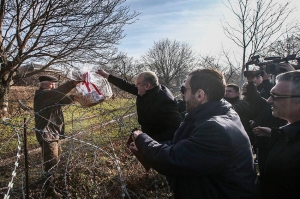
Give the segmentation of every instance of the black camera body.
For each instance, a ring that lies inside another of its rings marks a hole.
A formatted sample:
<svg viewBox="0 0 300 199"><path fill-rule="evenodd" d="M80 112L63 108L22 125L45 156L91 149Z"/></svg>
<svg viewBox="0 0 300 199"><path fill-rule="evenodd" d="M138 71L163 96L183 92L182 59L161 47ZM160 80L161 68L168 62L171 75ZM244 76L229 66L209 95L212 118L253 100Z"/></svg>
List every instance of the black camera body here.
<svg viewBox="0 0 300 199"><path fill-rule="evenodd" d="M264 73L264 71L268 74L276 75L287 71L285 69L280 67L279 64L284 62L288 63L288 61L293 60L297 60L298 62L298 64L296 68L294 69L297 69L299 65L300 58L296 58L296 54L292 54L294 55L288 55L288 56L284 58L278 57L267 57L263 59L268 61L266 62L260 62L259 60L260 56L258 55L251 57L251 59L250 61L246 63L246 71L244 71L244 76L247 77L254 77L260 75L262 76ZM249 65L253 65L253 64L260 67L260 70L256 71L249 71Z"/></svg>
<svg viewBox="0 0 300 199"><path fill-rule="evenodd" d="M249 77L262 76L264 74L264 70L260 70L262 69L254 71L249 71L249 65L257 65L261 62L259 60L260 56L258 55L255 56L252 56L250 60L246 63L246 71L244 71L244 76L248 78Z"/></svg>
<svg viewBox="0 0 300 199"><path fill-rule="evenodd" d="M280 67L278 63L276 64L277 63L270 65L268 65L264 68L266 69L264 69L267 74L271 74L276 75L287 71L285 69Z"/></svg>
<svg viewBox="0 0 300 199"><path fill-rule="evenodd" d="M258 70L254 71L244 71L244 76L246 77L250 77L263 76L264 72L263 70Z"/></svg>

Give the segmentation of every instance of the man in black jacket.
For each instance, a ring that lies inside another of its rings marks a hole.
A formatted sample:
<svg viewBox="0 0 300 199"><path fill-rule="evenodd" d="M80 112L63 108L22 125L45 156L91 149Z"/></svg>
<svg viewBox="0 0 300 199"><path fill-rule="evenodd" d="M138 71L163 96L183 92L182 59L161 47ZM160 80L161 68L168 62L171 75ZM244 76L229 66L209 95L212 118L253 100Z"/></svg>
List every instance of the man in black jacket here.
<svg viewBox="0 0 300 199"><path fill-rule="evenodd" d="M252 129L250 126L250 120L253 119L253 115L249 105L247 101L240 98L240 89L238 85L231 83L232 84L227 84L226 89L226 91L224 99L232 105L233 109L237 112L246 131L250 139L251 144L253 145L254 143L254 136L252 130Z"/></svg>
<svg viewBox="0 0 300 199"><path fill-rule="evenodd" d="M270 95L269 93L271 89L273 86L274 85L270 82L271 74L267 74L264 70L263 73L258 75L253 78L253 81L257 88L257 90L263 98L268 99L268 98Z"/></svg>
<svg viewBox="0 0 300 199"><path fill-rule="evenodd" d="M98 70L96 73L108 79L108 81L123 90L137 96L136 101L136 105L138 117L138 121L141 126L142 131L147 133L154 139L161 142L166 141L172 140L175 132L179 126L182 121L182 119L178 110L176 100L168 88L164 86L159 84L158 79L155 73L150 71L143 72L138 75L137 79L135 84L130 83L120 78L114 76L110 74L103 70Z"/></svg>
<svg viewBox="0 0 300 199"><path fill-rule="evenodd" d="M56 88L55 89L56 78L51 76L39 76L40 88L35 92L34 101L35 123L35 127L36 137L42 149L42 153L44 165L45 176L48 180L45 184L45 193L47 196L51 196L55 198L60 198L62 194L60 194L55 191L54 180L54 169L59 162L60 148L60 139L64 134L64 127L65 127L63 114L62 110L62 106L71 103L75 100L76 96L72 95L67 96L66 94L70 92L79 82L77 81L69 81Z"/></svg>
<svg viewBox="0 0 300 199"><path fill-rule="evenodd" d="M130 144L130 149L138 151L143 157L145 162L160 173L166 175L172 189L176 198L183 199L196 199L203 198L210 199L226 198L230 199L253 198L256 191L256 176L249 139L236 112L232 109L230 104L223 100L226 84L223 76L220 72L210 69L199 69L190 73L185 84L185 92L184 96L187 104L187 115L175 134L173 142L169 143L158 143L146 134L140 131L133 131L133 138L135 141Z"/></svg>
<svg viewBox="0 0 300 199"><path fill-rule="evenodd" d="M282 126L286 124L286 121L272 115L271 105L266 102L267 97L266 99L259 93L252 77L247 77L248 81L247 90L247 95L246 99L248 102L252 111L254 118L251 124L252 129L253 128L258 126L273 127L278 127ZM259 137L255 136L256 143L254 149L257 156L260 178L263 178L263 172L267 155L268 153L268 147L270 143L270 138L268 137Z"/></svg>
<svg viewBox="0 0 300 199"><path fill-rule="evenodd" d="M300 129L300 71L293 71L281 74L277 76L277 83L271 90L271 95L267 101L272 107L272 114L276 117L286 120L288 124L279 128L272 128L272 133L270 128L264 127L258 127L253 130L258 136L267 135L271 137L270 146L266 160L265 166L262 172L263 174L261 181L261 195L263 199L296 198L300 198Z"/></svg>

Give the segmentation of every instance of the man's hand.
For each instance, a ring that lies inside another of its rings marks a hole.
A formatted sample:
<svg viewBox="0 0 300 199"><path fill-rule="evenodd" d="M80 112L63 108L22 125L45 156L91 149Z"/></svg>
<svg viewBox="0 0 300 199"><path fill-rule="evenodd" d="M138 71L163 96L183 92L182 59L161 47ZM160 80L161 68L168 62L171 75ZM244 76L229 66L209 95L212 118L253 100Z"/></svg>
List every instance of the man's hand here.
<svg viewBox="0 0 300 199"><path fill-rule="evenodd" d="M270 80L271 78L271 74L269 74L264 71L263 72L263 77L262 75L263 80Z"/></svg>
<svg viewBox="0 0 300 199"><path fill-rule="evenodd" d="M247 77L248 82L253 82L254 78L255 77L250 76L252 77Z"/></svg>
<svg viewBox="0 0 300 199"><path fill-rule="evenodd" d="M256 127L253 129L253 133L258 136L262 136L271 137L271 129L268 127L262 127L258 126L260 127Z"/></svg>
<svg viewBox="0 0 300 199"><path fill-rule="evenodd" d="M279 66L287 71L293 71L296 69L291 65L293 64L287 63L279 63Z"/></svg>
<svg viewBox="0 0 300 199"><path fill-rule="evenodd" d="M133 140L135 140L137 136L143 133L143 132L139 130L136 130L132 132L132 136Z"/></svg>
<svg viewBox="0 0 300 199"><path fill-rule="evenodd" d="M73 100L79 102L80 98L76 95L71 95L73 96Z"/></svg>
<svg viewBox="0 0 300 199"><path fill-rule="evenodd" d="M130 151L131 150L138 151L138 150L134 142L131 142L129 146Z"/></svg>
<svg viewBox="0 0 300 199"><path fill-rule="evenodd" d="M105 71L101 69L97 71L94 73L98 74L107 79L108 78L110 74Z"/></svg>
<svg viewBox="0 0 300 199"><path fill-rule="evenodd" d="M72 83L74 87L79 83L83 81L72 80L73 82Z"/></svg>
<svg viewBox="0 0 300 199"><path fill-rule="evenodd" d="M130 143L129 148L129 149L133 150L138 151L138 150L135 144L135 139L136 139L138 135L142 134L143 132L139 130L136 130L131 133L131 134L133 142Z"/></svg>

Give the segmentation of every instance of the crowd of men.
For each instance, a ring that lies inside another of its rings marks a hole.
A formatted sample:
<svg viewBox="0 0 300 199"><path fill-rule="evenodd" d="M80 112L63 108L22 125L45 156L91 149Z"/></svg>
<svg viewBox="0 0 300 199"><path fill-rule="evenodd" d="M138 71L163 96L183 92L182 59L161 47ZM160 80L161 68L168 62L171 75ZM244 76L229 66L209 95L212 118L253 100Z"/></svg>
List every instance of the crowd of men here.
<svg viewBox="0 0 300 199"><path fill-rule="evenodd" d="M168 88L160 84L156 74L150 71L141 72L138 76L134 84L99 69L97 73L119 88L136 96L136 105L139 123L141 128L133 131L129 145L131 151L143 159L143 163L166 176L175 198L185 198L189 199L208 198L216 199L221 198L235 199L246 198L300 198L299 180L300 176L300 71L291 71L277 75L275 86L270 81L270 74L265 74L247 78L241 93L239 86L235 84L226 84L224 77L220 72L212 69L196 69L188 74L187 79L181 87L182 99L179 103ZM42 147L45 164L45 172L51 172L59 160L59 140L64 131L63 115L61 111L61 105L76 101L76 96L65 96L78 82L70 81L56 88L51 84L57 79L47 76L41 76L41 89L36 94L35 102L36 132L38 140ZM60 194L56 192L54 186L49 185L50 189L45 193L60 198ZM260 167L258 176L254 164L253 152L257 155L257 160Z"/></svg>

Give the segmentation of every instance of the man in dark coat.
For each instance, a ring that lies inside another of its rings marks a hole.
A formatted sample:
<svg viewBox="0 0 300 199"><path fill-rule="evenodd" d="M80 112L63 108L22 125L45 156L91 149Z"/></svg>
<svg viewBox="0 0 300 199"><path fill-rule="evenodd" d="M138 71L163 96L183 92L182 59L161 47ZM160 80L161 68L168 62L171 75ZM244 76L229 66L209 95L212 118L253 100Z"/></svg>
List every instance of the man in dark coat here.
<svg viewBox="0 0 300 199"><path fill-rule="evenodd" d="M210 69L199 69L190 73L185 83L185 92L184 96L187 104L187 114L183 122L175 134L173 142L169 143L158 143L146 134L140 131L134 131L132 136L135 141L130 144L130 149L139 152L143 157L145 162L160 173L166 175L172 189L176 198L183 199L198 199L203 198L208 199L229 198L227 199L253 198L256 191L256 176L249 139L236 112L232 109L230 104L221 98L224 98L226 84L223 76L220 72Z"/></svg>
<svg viewBox="0 0 300 199"><path fill-rule="evenodd" d="M154 139L158 141L167 141L172 140L175 132L179 126L182 121L182 119L178 110L176 100L168 88L164 86L159 84L157 76L153 72L149 71L143 72L138 75L137 79L135 84L130 83L120 78L114 76L108 73L103 70L98 70L96 73L108 79L108 81L123 90L137 96L136 101L137 113L138 117L138 121L141 126L142 131L147 133Z"/></svg>
<svg viewBox="0 0 300 199"><path fill-rule="evenodd" d="M270 81L271 75L266 73L264 70L263 73L258 75L253 78L253 81L257 88L257 91L261 94L259 95L267 100L270 95L270 91L273 86L273 85Z"/></svg>
<svg viewBox="0 0 300 199"><path fill-rule="evenodd" d="M75 95L66 96L66 94L72 90L79 82L75 81L69 81L56 88L55 89L56 78L51 76L39 76L40 85L40 89L35 92L34 103L35 121L35 125L36 137L42 149L42 153L44 165L45 177L50 179L45 184L46 195L58 198L62 196L55 191L55 186L53 186L54 178L54 169L59 161L60 149L60 139L64 134L64 127L65 127L63 114L62 110L62 106L68 104L72 103L76 97Z"/></svg>
<svg viewBox="0 0 300 199"><path fill-rule="evenodd" d="M254 139L254 135L253 134L252 129L250 126L250 120L253 119L253 115L249 105L247 101L240 98L240 89L238 85L231 83L232 84L227 84L226 89L226 91L224 99L232 105L233 109L237 112L246 131L250 139L251 144L253 145L255 141Z"/></svg>
<svg viewBox="0 0 300 199"><path fill-rule="evenodd" d="M288 124L279 128L273 128L263 127L258 127L253 130L258 136L267 135L271 140L269 149L265 163L265 166L262 172L261 185L261 198L265 199L290 198L288 199L300 198L300 71L293 71L281 74L277 76L277 83L271 90L271 96L267 101L272 107L272 112L273 116L286 120Z"/></svg>
<svg viewBox="0 0 300 199"><path fill-rule="evenodd" d="M252 128L259 126L272 127L278 127L282 126L286 124L286 121L280 118L276 117L272 115L271 105L267 103L265 98L259 93L255 84L252 79L254 78L248 77L247 94L246 100L247 100L253 113L254 117L253 121L251 125ZM269 150L270 138L268 137L259 137L255 136L256 144L254 149L256 153L257 157L259 170L260 174L260 178L264 177L263 176L263 172L267 155Z"/></svg>

